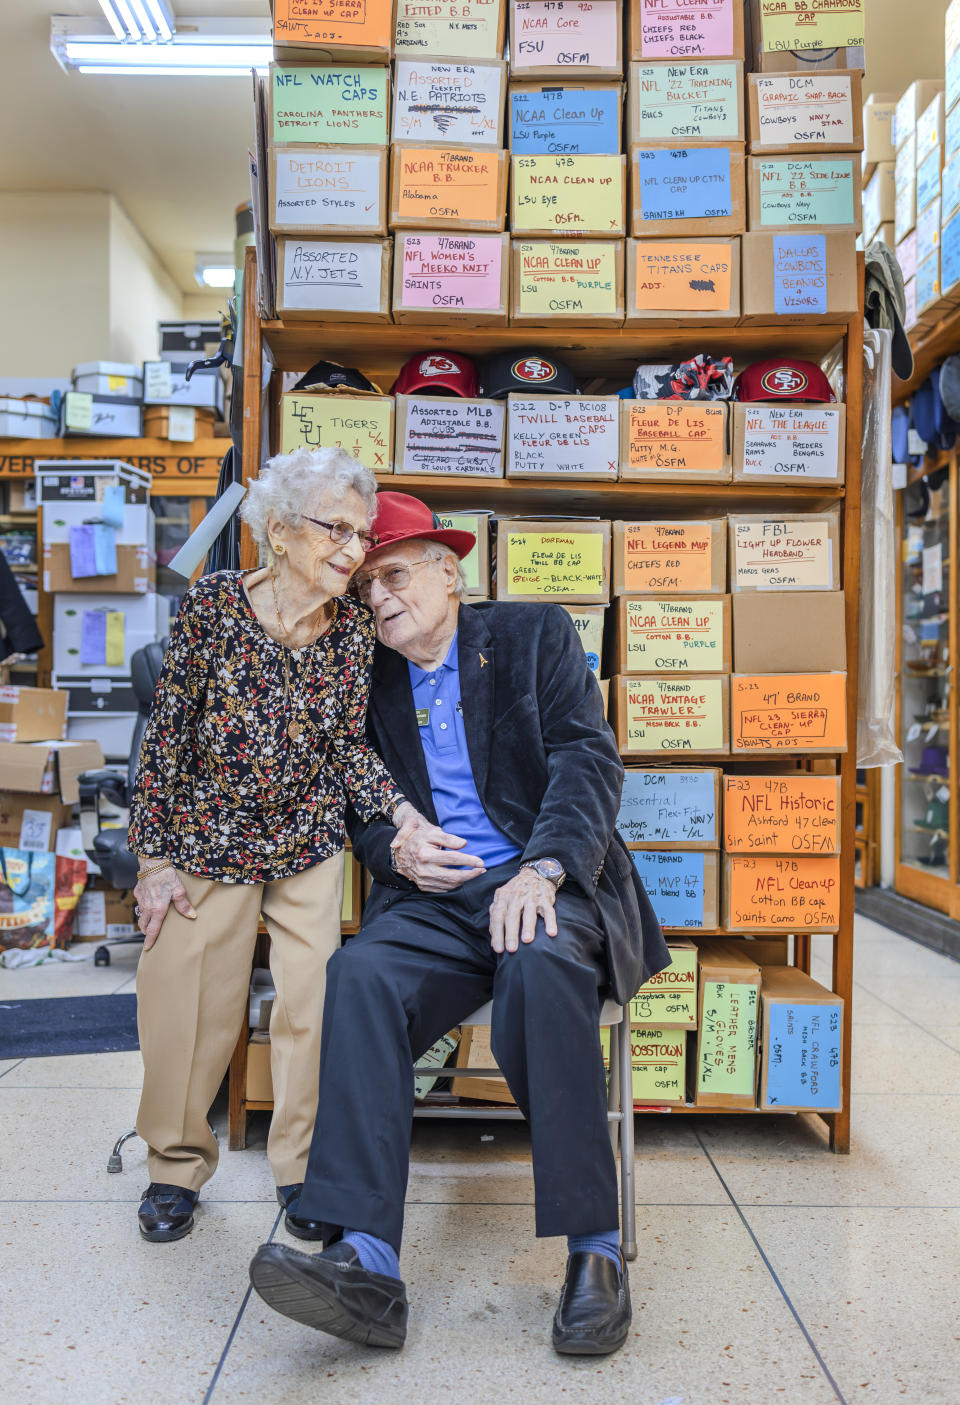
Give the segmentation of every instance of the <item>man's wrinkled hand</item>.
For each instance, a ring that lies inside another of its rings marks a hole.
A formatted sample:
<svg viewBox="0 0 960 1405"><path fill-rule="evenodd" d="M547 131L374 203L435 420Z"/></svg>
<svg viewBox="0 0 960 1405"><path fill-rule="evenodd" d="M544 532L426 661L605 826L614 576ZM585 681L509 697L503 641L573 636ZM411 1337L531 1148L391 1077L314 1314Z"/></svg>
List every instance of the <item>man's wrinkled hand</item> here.
<svg viewBox="0 0 960 1405"><path fill-rule="evenodd" d="M439 893L453 891L486 870L481 858L462 852L466 843L463 838L447 833L419 815L417 824L412 826L406 820L391 844L394 865L398 873L406 877L422 891L429 893Z"/></svg>
<svg viewBox="0 0 960 1405"><path fill-rule="evenodd" d="M520 942L527 944L534 940L538 918L542 918L548 936L555 937L558 929L555 908L556 889L553 883L543 878L531 868L522 868L511 880L496 891L490 909L489 929L491 934L491 946L496 953L515 952Z"/></svg>

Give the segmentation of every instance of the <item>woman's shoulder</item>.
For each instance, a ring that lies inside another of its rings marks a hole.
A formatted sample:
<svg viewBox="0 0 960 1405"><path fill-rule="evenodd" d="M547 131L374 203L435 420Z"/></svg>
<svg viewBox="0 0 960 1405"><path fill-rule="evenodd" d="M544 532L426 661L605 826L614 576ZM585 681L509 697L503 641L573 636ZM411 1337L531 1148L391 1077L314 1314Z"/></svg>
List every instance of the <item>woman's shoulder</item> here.
<svg viewBox="0 0 960 1405"><path fill-rule="evenodd" d="M240 598L242 572L238 571L223 570L203 576L185 592L180 611L189 616L200 618L223 612L236 604Z"/></svg>

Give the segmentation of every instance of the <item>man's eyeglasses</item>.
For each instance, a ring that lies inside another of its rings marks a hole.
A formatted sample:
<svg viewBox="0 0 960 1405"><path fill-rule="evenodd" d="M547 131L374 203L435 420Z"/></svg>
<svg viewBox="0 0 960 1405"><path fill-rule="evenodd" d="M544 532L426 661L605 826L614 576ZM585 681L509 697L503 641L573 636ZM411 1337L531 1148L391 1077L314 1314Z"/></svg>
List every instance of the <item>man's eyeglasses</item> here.
<svg viewBox="0 0 960 1405"><path fill-rule="evenodd" d="M374 582L379 581L383 588L391 593L402 591L409 585L411 570L423 564L430 564L440 558L428 557L418 561L390 566L366 572L362 575L354 578L353 587L355 592L364 603L368 603Z"/></svg>
<svg viewBox="0 0 960 1405"><path fill-rule="evenodd" d="M350 542L355 534L366 552L375 548L380 543L377 534L362 530L358 531L349 523L342 521L329 522L313 518L305 514L301 514L305 520L325 530L335 544L344 545Z"/></svg>

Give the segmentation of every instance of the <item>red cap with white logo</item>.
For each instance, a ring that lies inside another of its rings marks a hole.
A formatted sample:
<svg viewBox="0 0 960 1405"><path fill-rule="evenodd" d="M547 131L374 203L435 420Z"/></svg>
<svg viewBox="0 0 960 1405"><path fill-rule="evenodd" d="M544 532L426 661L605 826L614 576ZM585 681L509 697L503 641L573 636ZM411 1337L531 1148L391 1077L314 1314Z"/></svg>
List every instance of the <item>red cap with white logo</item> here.
<svg viewBox="0 0 960 1405"><path fill-rule="evenodd" d="M754 363L743 370L737 378L733 390L733 399L751 402L781 400L795 402L833 402L836 398L822 369L814 363L791 358L772 358Z"/></svg>
<svg viewBox="0 0 960 1405"><path fill-rule="evenodd" d="M477 394L477 377L475 365L469 358L454 352L424 352L409 359L401 369L392 390L392 394L411 394L422 391L428 394L445 394L474 398Z"/></svg>

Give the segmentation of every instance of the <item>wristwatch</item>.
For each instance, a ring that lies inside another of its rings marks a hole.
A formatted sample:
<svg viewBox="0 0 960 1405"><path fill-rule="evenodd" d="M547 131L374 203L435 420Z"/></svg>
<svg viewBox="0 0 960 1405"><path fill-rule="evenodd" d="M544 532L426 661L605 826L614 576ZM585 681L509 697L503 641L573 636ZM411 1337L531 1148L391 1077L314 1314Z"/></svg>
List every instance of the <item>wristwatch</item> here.
<svg viewBox="0 0 960 1405"><path fill-rule="evenodd" d="M566 877L566 872L559 860L551 857L530 861L520 864L520 869L531 868L542 878L553 883L557 890L561 887Z"/></svg>

